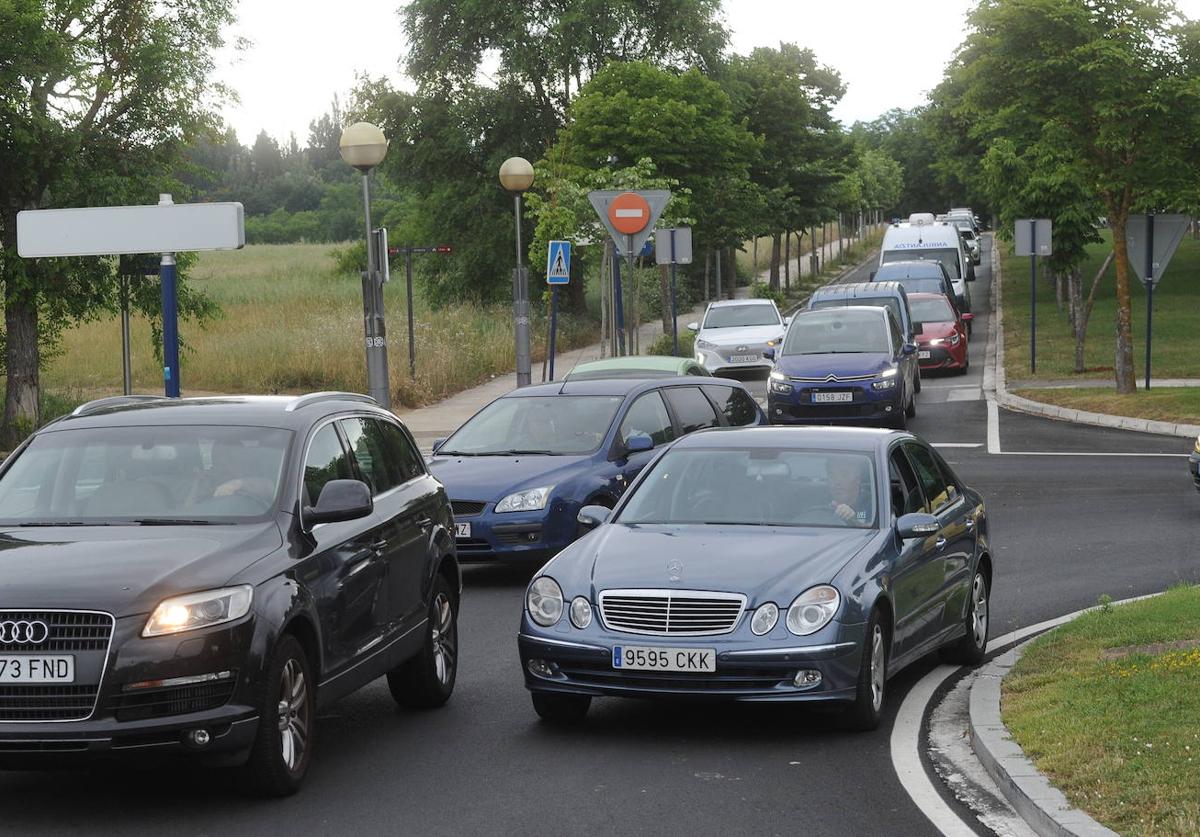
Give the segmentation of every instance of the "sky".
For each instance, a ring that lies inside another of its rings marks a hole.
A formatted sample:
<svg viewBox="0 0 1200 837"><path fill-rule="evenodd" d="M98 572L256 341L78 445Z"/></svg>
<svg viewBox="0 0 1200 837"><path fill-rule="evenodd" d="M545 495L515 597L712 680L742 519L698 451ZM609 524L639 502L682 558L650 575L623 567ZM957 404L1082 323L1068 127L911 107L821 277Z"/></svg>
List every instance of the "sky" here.
<svg viewBox="0 0 1200 837"><path fill-rule="evenodd" d="M389 77L399 88L411 87L399 68L406 48L397 11L403 0L339 0L333 4L311 0L290 0L281 15L279 0L239 0L239 22L228 32L228 39L243 38L251 43L244 51L227 50L218 58L218 78L238 92L241 104L226 106L225 115L243 144L250 145L262 129L283 143L293 131L302 147L306 142L309 122L328 110L335 94L342 97L354 86L356 73ZM743 54L759 46L776 46L783 40L813 49L819 60L840 72L848 91L833 113L845 124L871 119L892 108L912 108L924 102L928 91L939 83L944 69L962 39L965 17L974 0L839 0L723 0L723 13L731 34L731 50ZM1200 17L1200 0L1176 0L1181 11L1193 19Z"/></svg>

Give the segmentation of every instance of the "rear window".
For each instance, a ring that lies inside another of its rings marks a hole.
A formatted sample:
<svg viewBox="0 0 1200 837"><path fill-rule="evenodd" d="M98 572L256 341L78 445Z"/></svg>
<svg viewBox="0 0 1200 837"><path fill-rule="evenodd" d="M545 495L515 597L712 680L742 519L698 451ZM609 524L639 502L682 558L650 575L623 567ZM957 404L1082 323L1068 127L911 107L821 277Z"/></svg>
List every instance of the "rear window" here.
<svg viewBox="0 0 1200 837"><path fill-rule="evenodd" d="M916 279L910 278L902 280L901 284L906 293L910 295L910 309L911 307L911 295L915 293L934 293L943 294L947 292L947 287L943 284L944 278L931 279L923 278ZM914 318L918 319L914 313Z"/></svg>
<svg viewBox="0 0 1200 837"><path fill-rule="evenodd" d="M870 307L885 307L889 309L898 323L904 323L899 300L893 296L882 296L880 297L864 297L817 300L812 303L812 309L825 309L837 307L865 306Z"/></svg>
<svg viewBox="0 0 1200 837"><path fill-rule="evenodd" d="M926 278L939 279L943 276L941 269L935 261L915 264L909 263L903 263L883 264L876 272L872 281L903 281L913 278Z"/></svg>
<svg viewBox="0 0 1200 837"><path fill-rule="evenodd" d="M958 248L922 247L916 243L900 245L898 249L891 249L884 251L882 258L883 265L892 262L918 260L925 261L938 261L942 263L951 277L962 278L959 262L959 252Z"/></svg>

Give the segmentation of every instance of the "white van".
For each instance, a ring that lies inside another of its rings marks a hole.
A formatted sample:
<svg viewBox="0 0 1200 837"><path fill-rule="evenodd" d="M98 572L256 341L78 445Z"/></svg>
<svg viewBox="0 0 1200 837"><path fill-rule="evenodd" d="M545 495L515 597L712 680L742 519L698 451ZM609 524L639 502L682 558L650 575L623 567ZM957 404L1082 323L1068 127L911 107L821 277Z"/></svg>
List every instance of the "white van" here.
<svg viewBox="0 0 1200 837"><path fill-rule="evenodd" d="M885 233L882 244L879 265L900 261L923 260L938 260L944 265L951 278L960 312L966 313L971 311L970 291L967 283L975 281L974 265L971 257L965 250L957 228L954 224L936 223L928 225L899 224L890 226Z"/></svg>

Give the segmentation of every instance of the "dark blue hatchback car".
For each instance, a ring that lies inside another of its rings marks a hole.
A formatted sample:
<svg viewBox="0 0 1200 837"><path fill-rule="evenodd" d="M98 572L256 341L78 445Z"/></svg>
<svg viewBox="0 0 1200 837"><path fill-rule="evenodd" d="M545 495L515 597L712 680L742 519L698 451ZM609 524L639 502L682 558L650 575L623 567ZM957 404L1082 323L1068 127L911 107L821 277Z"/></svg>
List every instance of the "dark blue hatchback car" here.
<svg viewBox="0 0 1200 837"><path fill-rule="evenodd" d="M539 385L516 390L490 403L436 448L429 462L430 472L445 485L454 511L457 550L460 561L542 562L556 554L580 534L576 514L585 504L613 508L635 476L654 457L654 449L687 434L704 428L766 424L761 409L739 382L721 379L682 378L651 380L595 380Z"/></svg>
<svg viewBox="0 0 1200 837"><path fill-rule="evenodd" d="M798 312L793 318L768 383L767 415L772 424L886 424L902 430L916 413L915 395L919 379L917 345L906 342L890 310L878 307L842 307Z"/></svg>

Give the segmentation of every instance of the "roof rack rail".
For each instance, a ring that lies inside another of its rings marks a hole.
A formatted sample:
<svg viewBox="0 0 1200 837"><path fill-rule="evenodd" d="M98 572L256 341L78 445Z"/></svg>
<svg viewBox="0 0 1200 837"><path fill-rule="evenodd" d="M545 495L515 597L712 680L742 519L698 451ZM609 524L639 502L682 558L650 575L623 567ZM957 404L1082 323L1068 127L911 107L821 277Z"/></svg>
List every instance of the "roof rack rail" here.
<svg viewBox="0 0 1200 837"><path fill-rule="evenodd" d="M122 395L101 398L84 403L73 410L70 416L84 416L105 408L155 401L170 400L166 396L152 395Z"/></svg>
<svg viewBox="0 0 1200 837"><path fill-rule="evenodd" d="M350 401L370 404L378 407L378 402L370 396L356 393L333 391L324 391L298 396L285 407L285 412L292 412L314 404L330 401Z"/></svg>

